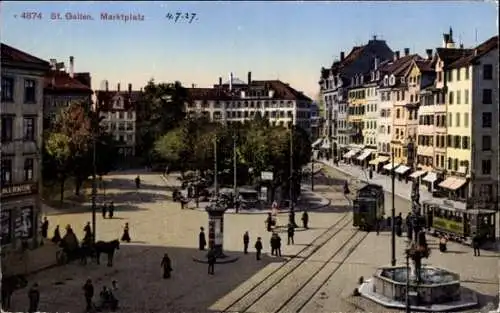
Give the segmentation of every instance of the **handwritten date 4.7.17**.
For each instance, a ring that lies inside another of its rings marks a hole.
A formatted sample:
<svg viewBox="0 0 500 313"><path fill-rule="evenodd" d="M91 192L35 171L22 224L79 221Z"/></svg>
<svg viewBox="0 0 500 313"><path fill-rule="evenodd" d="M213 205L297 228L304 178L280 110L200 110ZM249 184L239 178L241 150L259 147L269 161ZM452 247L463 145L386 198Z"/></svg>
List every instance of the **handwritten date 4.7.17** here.
<svg viewBox="0 0 500 313"><path fill-rule="evenodd" d="M191 24L193 22L198 20L197 14L196 13L182 12L176 12L174 13L168 12L165 17L169 20L175 23L178 23L183 22Z"/></svg>

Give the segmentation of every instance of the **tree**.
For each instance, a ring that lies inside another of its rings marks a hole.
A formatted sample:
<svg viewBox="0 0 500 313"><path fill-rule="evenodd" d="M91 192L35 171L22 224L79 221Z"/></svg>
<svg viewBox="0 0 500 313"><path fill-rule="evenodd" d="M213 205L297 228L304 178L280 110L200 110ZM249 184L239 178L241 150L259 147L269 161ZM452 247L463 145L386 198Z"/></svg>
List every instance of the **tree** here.
<svg viewBox="0 0 500 313"><path fill-rule="evenodd" d="M155 148L155 141L168 132L181 124L185 117L184 108L185 104L190 101L187 90L177 81L174 83L156 83L151 79L145 87L138 107L137 118L138 122L137 126L138 134L138 149L143 152L143 156L148 157Z"/></svg>
<svg viewBox="0 0 500 313"><path fill-rule="evenodd" d="M184 141L184 133L182 128L179 127L168 132L157 140L155 142L154 147L154 151L162 158L170 164L179 164L183 162L181 162L183 153L186 149L186 145Z"/></svg>
<svg viewBox="0 0 500 313"><path fill-rule="evenodd" d="M54 168L56 171L56 177L58 178L60 185L60 200L62 205L64 198L64 188L66 180L68 176L67 170L71 156L70 140L71 141L70 137L63 133L50 133L45 143L45 147L44 148L48 156L51 157L52 164L54 164Z"/></svg>

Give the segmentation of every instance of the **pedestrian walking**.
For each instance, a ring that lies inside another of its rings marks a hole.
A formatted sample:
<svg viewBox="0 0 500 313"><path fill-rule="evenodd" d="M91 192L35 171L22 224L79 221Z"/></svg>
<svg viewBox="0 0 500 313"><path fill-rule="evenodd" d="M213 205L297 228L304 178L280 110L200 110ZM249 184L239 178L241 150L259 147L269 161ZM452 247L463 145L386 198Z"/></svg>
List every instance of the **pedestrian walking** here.
<svg viewBox="0 0 500 313"><path fill-rule="evenodd" d="M480 256L480 238L478 234L474 233L473 232L472 243L474 254L474 256Z"/></svg>
<svg viewBox="0 0 500 313"><path fill-rule="evenodd" d="M405 222L407 229L407 237L409 241L412 241L413 236L414 226L415 222L413 217L410 212L407 216L405 220Z"/></svg>
<svg viewBox="0 0 500 313"><path fill-rule="evenodd" d="M56 227L54 231L54 236L53 234L52 242L57 243L61 241L61 238L59 225L56 225Z"/></svg>
<svg viewBox="0 0 500 313"><path fill-rule="evenodd" d="M107 211L107 207L106 203L103 203L101 208L102 212L102 216L104 220L106 217Z"/></svg>
<svg viewBox="0 0 500 313"><path fill-rule="evenodd" d="M403 223L402 219L402 215L400 212L399 214L396 218L396 235L399 237L403 236L402 235L402 223Z"/></svg>
<svg viewBox="0 0 500 313"><path fill-rule="evenodd" d="M140 183L141 181L140 176L137 176L135 179L136 189L139 189L140 187Z"/></svg>
<svg viewBox="0 0 500 313"><path fill-rule="evenodd" d="M47 217L44 217L44 220L41 226L41 234L43 238L47 238L48 236L49 221L48 221Z"/></svg>
<svg viewBox="0 0 500 313"><path fill-rule="evenodd" d="M277 235L276 233L277 239L277 256L281 257L281 238L278 233Z"/></svg>
<svg viewBox="0 0 500 313"><path fill-rule="evenodd" d="M248 248L249 242L250 240L248 231L246 231L243 236L244 252L244 254L248 254Z"/></svg>
<svg viewBox="0 0 500 313"><path fill-rule="evenodd" d="M309 217L307 211L303 211L301 219L303 224L303 226L305 229L309 229L308 228Z"/></svg>
<svg viewBox="0 0 500 313"><path fill-rule="evenodd" d="M212 249L208 252L207 256L208 262L208 274L210 275L214 275L214 271L216 260L216 254L214 249Z"/></svg>
<svg viewBox="0 0 500 313"><path fill-rule="evenodd" d="M31 313L37 312L39 311L38 308L40 298L40 294L37 283L34 283L32 287L28 292L29 304L29 308L28 312Z"/></svg>
<svg viewBox="0 0 500 313"><path fill-rule="evenodd" d="M288 224L287 233L287 245L294 244L294 234L295 230L294 226L290 223Z"/></svg>
<svg viewBox="0 0 500 313"><path fill-rule="evenodd" d="M203 227L200 227L199 240L199 250L203 251L205 248L206 244L207 244L205 235Z"/></svg>
<svg viewBox="0 0 500 313"><path fill-rule="evenodd" d="M258 237L256 243L255 242L256 256L256 260L261 260L261 252L263 248L262 241L261 242L261 237Z"/></svg>
<svg viewBox="0 0 500 313"><path fill-rule="evenodd" d="M114 203L112 200L109 205L109 209L108 207L109 212L108 215L110 219L112 219L114 215Z"/></svg>
<svg viewBox="0 0 500 313"><path fill-rule="evenodd" d="M87 280L84 286L83 287L86 304L86 312L91 312L93 308L92 299L94 295L94 287L92 283L91 279L87 279Z"/></svg>
<svg viewBox="0 0 500 313"><path fill-rule="evenodd" d="M161 262L161 266L163 270L163 278L166 279L170 278L171 277L172 267L172 263L167 253L165 253Z"/></svg>
<svg viewBox="0 0 500 313"><path fill-rule="evenodd" d="M266 219L266 223L265 221L266 225L267 231L270 232L272 231L273 221L272 214L270 213L268 213L268 217Z"/></svg>
<svg viewBox="0 0 500 313"><path fill-rule="evenodd" d="M92 231L91 227L90 222L87 222L87 223L83 229L84 233L84 237L83 241L86 243L87 243L91 242L92 238Z"/></svg>
<svg viewBox="0 0 500 313"><path fill-rule="evenodd" d="M379 217L377 217L375 221L376 233L376 235L379 235L380 231L381 223L381 218Z"/></svg>
<svg viewBox="0 0 500 313"><path fill-rule="evenodd" d="M129 226L128 222L126 222L124 227L123 232L121 239L121 241L123 241L129 243L130 243L131 239L129 232Z"/></svg>
<svg viewBox="0 0 500 313"><path fill-rule="evenodd" d="M274 232L271 236L270 241L271 251L271 255L276 256L277 254L278 241L277 240L277 234L275 233Z"/></svg>

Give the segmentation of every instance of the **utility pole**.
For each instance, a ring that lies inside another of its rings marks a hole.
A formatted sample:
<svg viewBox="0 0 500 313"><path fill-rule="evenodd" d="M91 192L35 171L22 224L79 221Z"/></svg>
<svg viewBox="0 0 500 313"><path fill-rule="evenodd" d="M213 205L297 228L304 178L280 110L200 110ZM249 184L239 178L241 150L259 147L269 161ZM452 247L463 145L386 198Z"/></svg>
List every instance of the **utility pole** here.
<svg viewBox="0 0 500 313"><path fill-rule="evenodd" d="M218 185L218 175L217 156L217 136L215 136L214 141L214 183L215 195L217 199L219 194Z"/></svg>
<svg viewBox="0 0 500 313"><path fill-rule="evenodd" d="M394 169L395 165L394 160L394 150L392 150L391 155L392 168L391 169L392 191L392 199L391 220L391 265L394 266L396 265L395 238L395 173Z"/></svg>
<svg viewBox="0 0 500 313"><path fill-rule="evenodd" d="M314 156L312 156L311 161L311 191L314 191Z"/></svg>
<svg viewBox="0 0 500 313"><path fill-rule="evenodd" d="M290 126L290 173L289 192L289 196L290 200L289 205L290 212L289 217L290 221L289 222L294 226L292 227L297 227L295 221L295 216L293 198L294 193L293 190L294 186L293 185L294 180L293 179L294 168L293 161L294 152L293 145L293 132L294 128L293 123Z"/></svg>
<svg viewBox="0 0 500 313"><path fill-rule="evenodd" d="M237 164L236 145L236 136L233 136L233 191L235 198L237 195Z"/></svg>
<svg viewBox="0 0 500 313"><path fill-rule="evenodd" d="M410 253L408 249L407 248L406 255L406 298L405 296L406 303L405 307L406 309L406 313L411 313L410 300L410 267L409 260L410 256L409 253Z"/></svg>
<svg viewBox="0 0 500 313"><path fill-rule="evenodd" d="M97 126L98 121L97 119L98 117L95 111L93 117L92 134L92 147L93 145L92 152L92 164L93 168L92 175L92 193L91 197L92 205L92 241L94 245L96 241L96 212L97 206L96 208L97 183L96 178L97 174L96 163L96 136L98 125Z"/></svg>

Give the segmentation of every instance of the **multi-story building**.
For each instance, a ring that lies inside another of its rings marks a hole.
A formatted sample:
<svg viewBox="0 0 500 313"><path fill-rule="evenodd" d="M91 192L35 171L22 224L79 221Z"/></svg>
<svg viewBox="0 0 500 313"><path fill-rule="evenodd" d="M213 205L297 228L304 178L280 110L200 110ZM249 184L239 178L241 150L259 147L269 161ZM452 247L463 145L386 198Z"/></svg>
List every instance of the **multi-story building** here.
<svg viewBox="0 0 500 313"><path fill-rule="evenodd" d="M1 189L1 243L2 251L36 246L37 242L41 212L40 194L41 178L41 157L43 113L43 96L44 78L50 67L49 63L5 44L1 44L1 173L0 177Z"/></svg>
<svg viewBox="0 0 500 313"><path fill-rule="evenodd" d="M474 49L464 50L459 58L441 68L447 88L446 106L447 116L446 169L446 179L438 185L449 191L450 197L457 200L474 199L480 199L486 203L492 203L497 196L498 176L498 152L499 148L496 144L499 131L498 124L493 121L498 121L498 72L494 72L498 65L498 36L494 36Z"/></svg>
<svg viewBox="0 0 500 313"><path fill-rule="evenodd" d="M361 73L367 73L373 68L375 59L382 61L392 58L393 52L387 45L385 41L374 38L365 45L358 47L354 47L350 53L345 57L344 51L340 53L340 60L334 62L332 66L328 69L323 68L321 72L320 87L321 95L324 100L325 106L325 129L324 133L329 142L331 142L331 154L335 157L341 157L349 150L359 149L359 146L350 146L354 149L349 149L350 138L355 129L349 129L348 122L348 89L355 75Z"/></svg>
<svg viewBox="0 0 500 313"><path fill-rule="evenodd" d="M311 126L311 139L314 141L318 140L318 138L321 138L322 122L322 117L320 114L320 110L319 105L315 102L314 101L311 105L310 111L311 115L310 114Z"/></svg>
<svg viewBox="0 0 500 313"><path fill-rule="evenodd" d="M118 154L124 159L134 157L136 152L136 131L137 107L141 97L142 91L132 91L132 84L128 84L128 90L124 91L120 90L120 83L117 84L117 89L113 91L109 89L109 85L107 81L105 83L105 90L99 90L95 91L97 108L99 115L102 119L101 124L107 132L113 135L118 144Z"/></svg>
<svg viewBox="0 0 500 313"><path fill-rule="evenodd" d="M65 108L71 103L79 103L89 108L92 101L92 94L90 73L74 73L74 57L70 55L70 64L68 73L65 69L64 63L59 62L55 59L50 59L51 70L46 74L44 85L44 128L48 128L61 108Z"/></svg>
<svg viewBox="0 0 500 313"><path fill-rule="evenodd" d="M211 88L187 88L191 100L186 105L187 116L205 116L213 120L225 123L241 122L253 119L258 114L269 120L272 125L280 125L285 126L296 125L309 132L311 131L311 108L312 100L301 92L294 89L288 84L278 80L253 80L249 71L247 84L231 74L228 82L223 85L221 77L218 84Z"/></svg>

